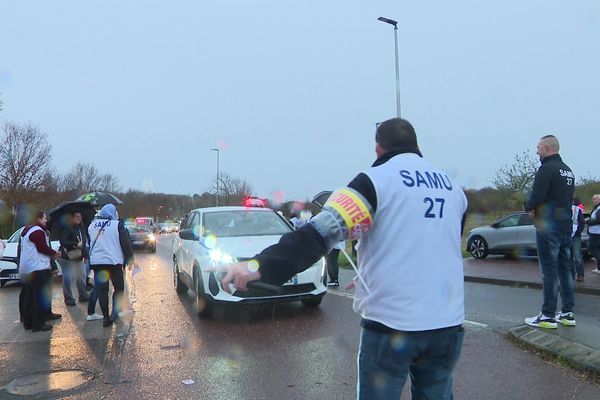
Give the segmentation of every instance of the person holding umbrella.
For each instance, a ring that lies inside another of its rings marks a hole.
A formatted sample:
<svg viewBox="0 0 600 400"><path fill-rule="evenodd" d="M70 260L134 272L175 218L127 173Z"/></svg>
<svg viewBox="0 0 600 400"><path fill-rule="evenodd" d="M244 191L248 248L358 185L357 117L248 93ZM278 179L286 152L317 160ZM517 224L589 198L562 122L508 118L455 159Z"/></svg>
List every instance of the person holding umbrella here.
<svg viewBox="0 0 600 400"><path fill-rule="evenodd" d="M63 289L64 301L67 306L75 306L76 302L73 296L72 287L73 280L75 280L79 296L79 303L90 301L86 286L86 269L84 263L85 250L84 245L87 241L87 233L82 224L82 213L78 211L73 211L70 215L70 221L60 230L60 240L62 256Z"/></svg>
<svg viewBox="0 0 600 400"><path fill-rule="evenodd" d="M98 216L88 227L90 267L94 272L94 282L103 316L103 327L110 327L118 318L119 312L123 305L124 283L123 268L127 265L131 267L135 267L135 262L132 248L128 233L123 223L119 221L115 205L107 204L99 211ZM108 298L109 280L113 283L114 291L112 305L112 313L109 314L109 303Z"/></svg>

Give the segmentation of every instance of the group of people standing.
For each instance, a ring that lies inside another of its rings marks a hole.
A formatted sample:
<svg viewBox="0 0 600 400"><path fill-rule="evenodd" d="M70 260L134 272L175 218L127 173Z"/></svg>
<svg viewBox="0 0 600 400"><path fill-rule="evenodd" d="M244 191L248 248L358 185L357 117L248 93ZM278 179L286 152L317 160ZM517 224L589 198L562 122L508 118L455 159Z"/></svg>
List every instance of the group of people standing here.
<svg viewBox="0 0 600 400"><path fill-rule="evenodd" d="M19 301L21 320L26 330L30 329L35 332L52 330L52 325L45 323L50 320L60 319L62 315L51 312L51 280L53 273L57 272L56 260L60 259L63 277L63 292L65 304L69 306L77 306L72 288L74 282L77 288L80 303L88 302L87 321L103 319L103 326L108 327L119 320L119 313L124 307L124 279L123 270L125 266L134 266L135 262L130 239L123 222L119 220L115 205L107 204L98 213L88 227L83 226L82 214L76 210L70 215L71 219L60 231L60 248L57 252L50 247L50 233L47 228L48 216L43 210L36 214L34 220L22 230L19 243L19 270L23 284ZM94 271L94 284L89 293L87 289L86 280L90 270ZM112 312L109 313L109 280L113 286ZM103 315L95 313L97 299Z"/></svg>

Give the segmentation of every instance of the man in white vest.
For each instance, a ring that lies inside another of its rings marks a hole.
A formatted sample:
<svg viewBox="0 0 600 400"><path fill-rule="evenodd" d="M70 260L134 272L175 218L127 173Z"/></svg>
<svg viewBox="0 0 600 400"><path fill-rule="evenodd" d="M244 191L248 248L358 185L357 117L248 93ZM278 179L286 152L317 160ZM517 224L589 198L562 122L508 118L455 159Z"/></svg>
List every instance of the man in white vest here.
<svg viewBox="0 0 600 400"><path fill-rule="evenodd" d="M56 252L51 248L46 225L48 217L45 211L37 212L35 223L24 227L21 233L19 248L19 272L24 283L20 297L23 301L22 309L23 313L22 320L25 329L31 329L35 332L52 330L52 326L45 323L47 319L57 319L61 316L51 312L51 290L50 285L52 276L51 267L51 261L61 257L61 251Z"/></svg>
<svg viewBox="0 0 600 400"><path fill-rule="evenodd" d="M359 279L355 279L356 290L354 308L362 317L362 330L358 357L359 377L356 398L364 400L399 399L406 380L410 373L412 397L418 399L452 399L452 372L459 358L463 342L464 299L463 264L461 250L461 233L468 202L463 192L446 173L424 159L419 150L414 129L408 121L395 117L377 126L375 139L377 159L372 167L357 175L348 186L333 193L320 213L300 229L283 236L279 243L264 250L250 261L230 265L222 284L224 290L230 291L230 283L238 290L246 290L248 281L257 280L280 286L295 274L309 267L342 240L359 238L358 251Z"/></svg>
<svg viewBox="0 0 600 400"><path fill-rule="evenodd" d="M124 282L123 269L125 265L133 266L135 262L130 239L124 224L118 220L116 208L113 204L106 204L100 211L97 218L91 222L88 228L90 267L94 272L95 286L103 316L103 327L110 327L117 318L123 304ZM108 298L109 280L112 282L114 289L112 307L112 313L109 314L109 302Z"/></svg>

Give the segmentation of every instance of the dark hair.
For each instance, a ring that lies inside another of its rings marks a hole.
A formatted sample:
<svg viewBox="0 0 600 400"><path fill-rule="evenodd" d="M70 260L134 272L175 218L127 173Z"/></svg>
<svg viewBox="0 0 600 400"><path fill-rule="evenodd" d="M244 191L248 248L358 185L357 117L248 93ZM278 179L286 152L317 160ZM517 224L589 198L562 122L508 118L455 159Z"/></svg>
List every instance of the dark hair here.
<svg viewBox="0 0 600 400"><path fill-rule="evenodd" d="M417 140L415 131L412 125L406 120L399 118L393 118L377 124L376 135L376 142L385 150L395 150L399 149L414 150L418 150Z"/></svg>
<svg viewBox="0 0 600 400"><path fill-rule="evenodd" d="M544 137L540 138L540 140L551 138L555 138L556 140L556 136L549 134L551 135L542 136Z"/></svg>
<svg viewBox="0 0 600 400"><path fill-rule="evenodd" d="M78 210L74 210L76 211L72 211L71 214L74 218L75 214L77 214L77 213L83 216L82 212Z"/></svg>
<svg viewBox="0 0 600 400"><path fill-rule="evenodd" d="M573 199L573 203L574 205L578 205L581 204L581 201L579 197L574 197Z"/></svg>
<svg viewBox="0 0 600 400"><path fill-rule="evenodd" d="M40 210L34 214L34 220L31 222L36 223L37 223L38 219L40 219L44 217L44 216L48 216L47 212L44 210Z"/></svg>

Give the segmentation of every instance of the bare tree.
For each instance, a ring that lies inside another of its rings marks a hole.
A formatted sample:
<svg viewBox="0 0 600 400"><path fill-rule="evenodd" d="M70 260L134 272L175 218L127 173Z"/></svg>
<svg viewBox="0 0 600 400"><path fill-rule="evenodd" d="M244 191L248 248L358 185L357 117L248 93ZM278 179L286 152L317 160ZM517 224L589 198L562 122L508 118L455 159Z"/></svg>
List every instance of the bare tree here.
<svg viewBox="0 0 600 400"><path fill-rule="evenodd" d="M219 175L218 195L220 205L230 205L241 204L241 201L244 197L253 195L253 189L252 185L243 179L234 177L226 173L222 172ZM217 190L216 179L215 179L209 191L216 194Z"/></svg>
<svg viewBox="0 0 600 400"><path fill-rule="evenodd" d="M15 207L19 204L28 201L32 193L43 191L43 184L51 170L52 150L47 140L47 135L36 126L31 124L19 125L15 123L6 123L3 127L3 132L0 141L0 188L4 200L9 207Z"/></svg>
<svg viewBox="0 0 600 400"><path fill-rule="evenodd" d="M497 189L502 191L523 193L531 190L537 169L539 164L533 157L530 152L527 150L519 154L515 155L513 164L506 164L498 170L492 180L492 182Z"/></svg>
<svg viewBox="0 0 600 400"><path fill-rule="evenodd" d="M80 195L86 193L95 191L118 192L121 190L118 178L110 173L102 174L93 164L78 162L65 175L61 180L61 187L62 191L73 193L75 195Z"/></svg>

